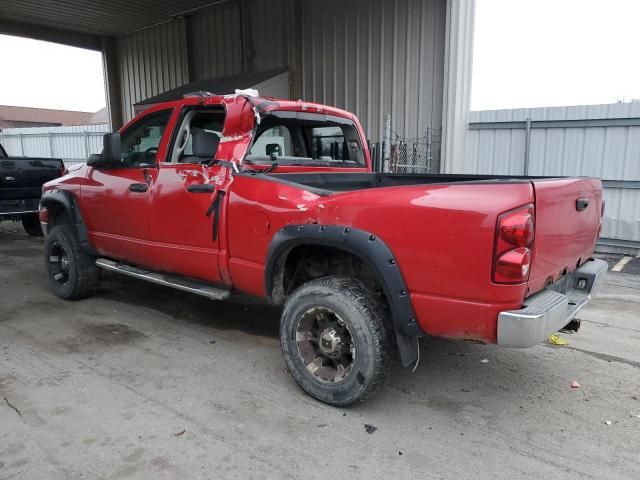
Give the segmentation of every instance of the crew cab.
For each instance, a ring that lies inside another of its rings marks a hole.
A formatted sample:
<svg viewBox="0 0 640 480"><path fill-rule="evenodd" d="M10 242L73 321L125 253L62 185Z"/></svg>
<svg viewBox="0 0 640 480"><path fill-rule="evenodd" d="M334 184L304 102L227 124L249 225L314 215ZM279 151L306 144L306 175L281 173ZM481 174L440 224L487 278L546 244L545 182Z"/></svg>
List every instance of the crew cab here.
<svg viewBox="0 0 640 480"><path fill-rule="evenodd" d="M310 395L328 404L344 406L366 398L382 384L395 357L408 367L419 360L418 337L428 335L530 348L570 323L596 290L608 266L592 257L604 210L601 181L594 178L558 178L463 175L398 175L373 172L364 133L354 114L324 105L241 94L222 96L202 93L151 107L114 134L106 134L103 152L45 186L39 214L46 236L44 259L52 292L65 299L79 299L96 293L103 269L223 301L235 291L263 298L282 307L280 338L285 361L295 381Z"/></svg>
<svg viewBox="0 0 640 480"><path fill-rule="evenodd" d="M9 156L0 143L0 221L12 220L21 222L26 233L30 236L42 236L41 226L38 217L39 203L43 184L62 175L65 169L62 159Z"/></svg>

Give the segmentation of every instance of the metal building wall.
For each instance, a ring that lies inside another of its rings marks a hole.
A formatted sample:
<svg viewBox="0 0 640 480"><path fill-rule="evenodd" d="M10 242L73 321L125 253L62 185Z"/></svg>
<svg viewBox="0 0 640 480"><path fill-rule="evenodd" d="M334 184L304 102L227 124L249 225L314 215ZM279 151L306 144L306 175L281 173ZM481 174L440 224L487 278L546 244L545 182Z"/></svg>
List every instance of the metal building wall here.
<svg viewBox="0 0 640 480"><path fill-rule="evenodd" d="M225 2L141 31L118 37L117 42L118 69L121 87L121 102L125 122L134 116L133 105L137 102L192 81L234 75L245 72L264 71L290 65L291 24L294 10L294 0L247 0Z"/></svg>
<svg viewBox="0 0 640 480"><path fill-rule="evenodd" d="M135 102L191 81L289 66L291 70L292 93L295 97L338 106L354 112L359 116L369 137L376 142L382 139L384 114L391 113L393 130L405 138L424 137L428 126L437 130L442 127L442 107L446 13L446 0L352 0L348 2L333 0L319 2L287 0L248 0L244 2L231 1L187 15L185 19L176 20L119 38L117 42L122 90L122 105L125 119L131 118Z"/></svg>
<svg viewBox="0 0 640 480"><path fill-rule="evenodd" d="M382 139L384 114L392 114L392 130L407 138L424 137L428 126L440 130L442 123L442 99L443 91L446 0L357 0L345 1L331 0L320 2L301 2L302 17L300 74L302 98L338 106L356 113L362 122L369 137L376 142Z"/></svg>
<svg viewBox="0 0 640 480"><path fill-rule="evenodd" d="M242 2L232 1L195 13L187 18L187 25L189 44L191 81L235 75L247 72L266 71L289 65L289 50L293 0L246 0Z"/></svg>
<svg viewBox="0 0 640 480"><path fill-rule="evenodd" d="M525 172L526 119L530 118L532 122L530 141L528 175L573 175L601 177L604 181L606 206L603 230L599 243L602 249L636 252L640 249L640 102L616 104L471 112L466 160L468 173L521 175Z"/></svg>
<svg viewBox="0 0 640 480"><path fill-rule="evenodd" d="M233 2L200 12L187 19L189 37L191 81L235 75L242 73L242 42L241 11L239 3Z"/></svg>
<svg viewBox="0 0 640 480"><path fill-rule="evenodd" d="M253 0L245 2L245 10L247 21L247 26L245 38L247 56L251 56L253 50L253 59L248 58L246 62L247 71L266 71L292 65L291 46L292 42L298 42L295 38L294 5L294 0ZM308 3L308 0L302 0L302 3Z"/></svg>
<svg viewBox="0 0 640 480"><path fill-rule="evenodd" d="M189 82L187 56L187 39L184 19L176 19L163 24L117 38L118 62L121 91L121 103L125 122L134 116L133 105L137 102Z"/></svg>

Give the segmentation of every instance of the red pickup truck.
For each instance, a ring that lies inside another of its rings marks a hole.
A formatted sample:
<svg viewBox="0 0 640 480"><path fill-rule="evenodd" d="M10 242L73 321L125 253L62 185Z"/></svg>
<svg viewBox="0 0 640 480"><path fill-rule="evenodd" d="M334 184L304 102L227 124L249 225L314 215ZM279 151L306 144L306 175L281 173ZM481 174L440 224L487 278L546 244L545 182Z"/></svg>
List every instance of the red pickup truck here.
<svg viewBox="0 0 640 480"><path fill-rule="evenodd" d="M493 343L510 347L530 347L567 325L595 291L608 267L592 257L604 210L600 180L589 178L558 178L461 175L397 175L372 172L371 159L362 129L355 115L339 109L306 102L238 95L221 96L202 93L154 106L125 125L118 134L106 134L103 153L44 186L39 215L46 238L44 260L53 292L64 299L79 299L96 293L102 268L222 301L236 290L283 305L280 336L285 361L296 382L311 396L332 405L347 405L364 399L383 383L394 356L407 366L419 361L418 337L428 335Z"/></svg>

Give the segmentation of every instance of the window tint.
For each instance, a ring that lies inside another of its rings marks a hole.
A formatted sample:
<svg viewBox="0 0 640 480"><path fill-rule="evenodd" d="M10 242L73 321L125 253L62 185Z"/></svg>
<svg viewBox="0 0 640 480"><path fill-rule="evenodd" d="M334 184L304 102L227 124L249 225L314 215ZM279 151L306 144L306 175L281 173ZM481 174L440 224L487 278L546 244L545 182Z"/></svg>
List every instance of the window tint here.
<svg viewBox="0 0 640 480"><path fill-rule="evenodd" d="M171 110L166 110L146 116L131 126L121 135L122 155L122 162L124 167L138 167L154 165L156 162L156 154L172 112Z"/></svg>

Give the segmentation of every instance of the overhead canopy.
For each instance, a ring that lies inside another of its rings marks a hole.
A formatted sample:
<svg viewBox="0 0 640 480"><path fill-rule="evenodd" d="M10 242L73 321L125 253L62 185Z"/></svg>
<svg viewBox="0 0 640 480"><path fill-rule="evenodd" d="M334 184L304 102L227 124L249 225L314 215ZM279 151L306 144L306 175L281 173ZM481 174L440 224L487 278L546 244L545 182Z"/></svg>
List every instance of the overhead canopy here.
<svg viewBox="0 0 640 480"><path fill-rule="evenodd" d="M289 94L288 89L288 68L230 76L213 79L197 80L139 102L135 104L136 111L143 110L154 104L180 99L186 94L203 91L221 95L234 94L236 89L256 88L262 96L274 96L288 98Z"/></svg>
<svg viewBox="0 0 640 480"><path fill-rule="evenodd" d="M0 29L1 33L4 25L14 22L96 35L107 35L114 36L121 35L165 21L204 7L225 1L199 0L91 0L1 0L0 5Z"/></svg>

